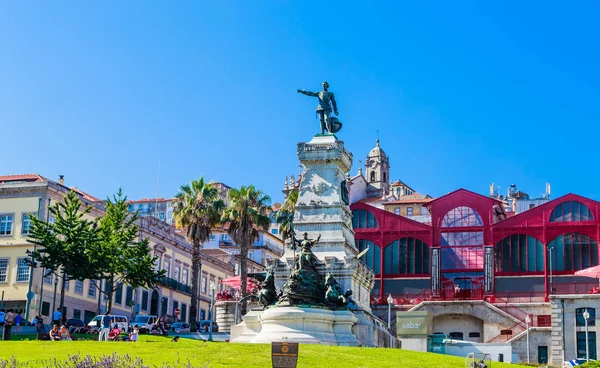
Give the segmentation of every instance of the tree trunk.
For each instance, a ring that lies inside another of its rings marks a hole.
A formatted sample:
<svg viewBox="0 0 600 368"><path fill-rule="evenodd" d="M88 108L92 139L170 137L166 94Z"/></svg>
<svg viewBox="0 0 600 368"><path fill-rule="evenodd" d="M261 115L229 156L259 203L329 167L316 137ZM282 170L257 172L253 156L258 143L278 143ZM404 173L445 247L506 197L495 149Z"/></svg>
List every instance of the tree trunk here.
<svg viewBox="0 0 600 368"><path fill-rule="evenodd" d="M246 238L242 243L240 247L240 278L241 282L240 285L242 298L242 302L240 307L240 311L241 315L245 315L247 310L247 302L246 298L247 294L247 268L248 246Z"/></svg>
<svg viewBox="0 0 600 368"><path fill-rule="evenodd" d="M60 308L61 314L65 315L64 314L64 304L65 288L66 280L67 276L65 272L63 272L62 275L61 296L60 294Z"/></svg>
<svg viewBox="0 0 600 368"><path fill-rule="evenodd" d="M107 294L107 305L105 313L111 313L112 307L114 289L113 285L114 281L115 280L111 278L109 283L109 280L105 280L106 284L108 288Z"/></svg>
<svg viewBox="0 0 600 368"><path fill-rule="evenodd" d="M191 277L192 281L191 290L190 317L190 327L193 332L197 331L197 327L196 322L197 322L198 298L198 280L201 269L202 264L200 250L200 243L195 242L193 246L192 257L192 273Z"/></svg>

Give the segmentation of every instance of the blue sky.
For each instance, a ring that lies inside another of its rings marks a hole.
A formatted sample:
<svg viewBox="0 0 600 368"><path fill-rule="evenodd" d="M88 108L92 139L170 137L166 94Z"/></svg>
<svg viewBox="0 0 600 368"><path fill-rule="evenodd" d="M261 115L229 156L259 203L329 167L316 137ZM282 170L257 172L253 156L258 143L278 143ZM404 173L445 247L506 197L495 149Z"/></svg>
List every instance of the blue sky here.
<svg viewBox="0 0 600 368"><path fill-rule="evenodd" d="M353 174L378 137L391 160L391 179L401 179L420 192L438 196L462 187L485 194L493 181L503 194L511 182L532 195L542 194L546 180L552 184L553 197L572 192L600 200L597 141L600 130L600 50L598 36L600 5L596 2L389 2L229 1L67 1L45 2L23 1L0 3L0 121L3 158L0 162L0 174L38 173L53 179L64 173L67 183L104 198L122 187L131 199L156 196L157 168L161 161L159 196L175 195L179 185L199 176L236 186L253 184L279 201L285 176L299 171L295 143L309 140L318 130L314 98L296 94L296 88L319 90L321 81L327 79L336 95L344 128L338 136L354 154Z"/></svg>

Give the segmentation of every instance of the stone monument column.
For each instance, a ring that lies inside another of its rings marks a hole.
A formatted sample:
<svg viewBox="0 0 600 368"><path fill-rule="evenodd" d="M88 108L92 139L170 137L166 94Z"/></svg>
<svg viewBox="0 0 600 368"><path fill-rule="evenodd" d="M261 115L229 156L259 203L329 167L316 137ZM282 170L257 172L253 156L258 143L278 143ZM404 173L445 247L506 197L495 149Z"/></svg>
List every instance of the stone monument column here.
<svg viewBox="0 0 600 368"><path fill-rule="evenodd" d="M298 143L298 157L305 169L299 188L299 195L294 214L294 229L299 239L305 231L310 239L315 239L320 235L322 239L311 249L320 262L318 269L321 276L331 272L342 288L352 290L355 302L364 309L370 310L370 294L374 284L373 272L357 259L358 250L355 244L351 212L349 206L345 178L352 165L352 154L344 148L344 143L331 134L314 136L311 141ZM294 250L286 248L286 252L276 267L276 285L280 289L289 276L293 264Z"/></svg>

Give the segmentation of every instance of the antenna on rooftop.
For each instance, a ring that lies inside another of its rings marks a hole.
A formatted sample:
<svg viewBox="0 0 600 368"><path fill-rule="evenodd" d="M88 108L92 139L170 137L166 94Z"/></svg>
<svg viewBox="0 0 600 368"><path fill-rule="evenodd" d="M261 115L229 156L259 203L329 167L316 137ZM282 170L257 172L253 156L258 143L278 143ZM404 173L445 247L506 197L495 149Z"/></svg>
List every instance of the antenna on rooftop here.
<svg viewBox="0 0 600 368"><path fill-rule="evenodd" d="M154 217L157 218L159 218L158 213L158 203L159 191L160 173L160 156L158 159L158 164L157 183L156 188L155 207L155 213Z"/></svg>

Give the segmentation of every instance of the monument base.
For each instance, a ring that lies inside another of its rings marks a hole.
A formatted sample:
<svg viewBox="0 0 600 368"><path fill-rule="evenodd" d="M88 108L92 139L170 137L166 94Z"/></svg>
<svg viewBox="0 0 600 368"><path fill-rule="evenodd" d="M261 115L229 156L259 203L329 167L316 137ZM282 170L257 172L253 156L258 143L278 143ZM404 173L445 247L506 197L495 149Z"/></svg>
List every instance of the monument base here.
<svg viewBox="0 0 600 368"><path fill-rule="evenodd" d="M281 307L267 309L262 311L258 310L251 311L243 317L244 321L238 325L232 326L230 341L234 343L270 343L274 341L295 342L306 344L316 344L346 346L362 346L361 342L352 332L352 327L358 322L358 318L351 312L347 310L333 310L305 307Z"/></svg>

